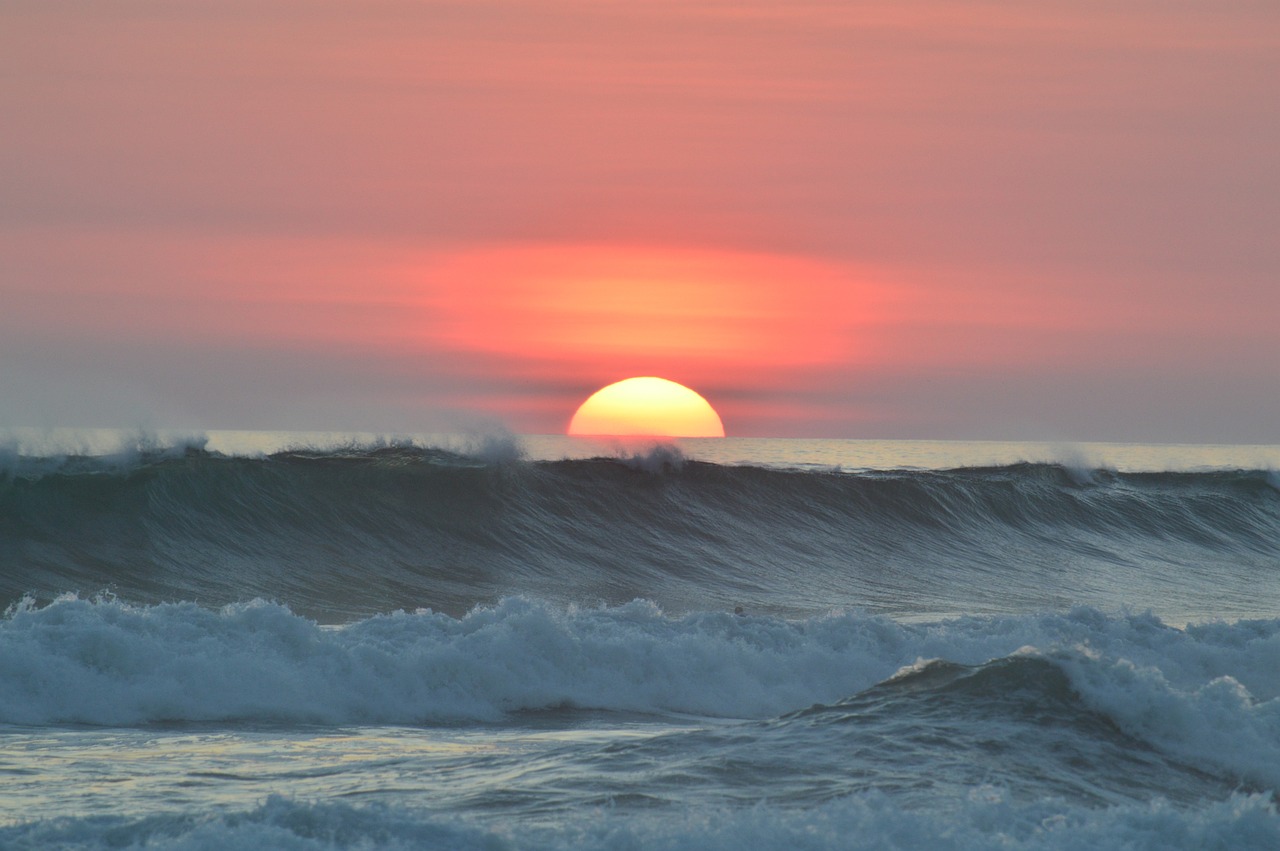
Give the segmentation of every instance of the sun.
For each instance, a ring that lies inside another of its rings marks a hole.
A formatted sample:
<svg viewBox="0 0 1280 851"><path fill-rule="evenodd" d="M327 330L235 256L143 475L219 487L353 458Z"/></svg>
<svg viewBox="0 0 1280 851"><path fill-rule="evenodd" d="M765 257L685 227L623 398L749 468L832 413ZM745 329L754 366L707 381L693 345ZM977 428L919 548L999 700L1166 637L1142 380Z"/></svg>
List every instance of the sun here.
<svg viewBox="0 0 1280 851"><path fill-rule="evenodd" d="M630 378L611 384L594 393L580 406L570 422L567 433L571 435L672 437L723 437L725 433L721 419L711 405L698 393L676 382L656 377L649 376Z"/></svg>

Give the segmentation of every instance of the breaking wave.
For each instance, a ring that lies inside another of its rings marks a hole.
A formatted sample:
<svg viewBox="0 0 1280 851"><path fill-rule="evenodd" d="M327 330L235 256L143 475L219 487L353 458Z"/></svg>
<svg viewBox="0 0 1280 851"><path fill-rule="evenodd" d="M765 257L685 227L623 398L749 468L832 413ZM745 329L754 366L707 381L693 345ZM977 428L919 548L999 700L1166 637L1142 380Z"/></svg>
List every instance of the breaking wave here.
<svg viewBox="0 0 1280 851"><path fill-rule="evenodd" d="M215 606L259 597L287 601L298 612L336 623L398 608L429 607L457 615L510 594L528 594L558 602L617 603L644 596L675 612L728 607L802 616L847 606L891 614L925 613L1025 611L1081 602L1106 608L1154 606L1176 620L1214 588L1216 611L1229 617L1280 611L1280 492L1270 471L1127 473L1042 464L936 471L840 472L718 465L685 459L672 449L629 458L529 462L503 451L470 456L408 446L357 447L246 458L207 453L198 443L139 451L126 457L7 458L0 471L0 600L7 606L28 595L47 602L63 592L111 592L141 603L191 599ZM982 591L994 583L1002 588L998 600Z"/></svg>
<svg viewBox="0 0 1280 851"><path fill-rule="evenodd" d="M1064 714L1065 724L1088 724L1093 742L1099 720L1163 753L1223 772L1236 782L1263 788L1280 788L1280 620L1206 624L1175 630L1151 615L1112 617L1084 607L1068 613L961 619L928 625L901 624L886 618L846 613L799 620L709 612L672 616L644 601L613 608L560 608L515 597L457 618L433 612L383 614L338 628L325 628L278 605L257 602L207 610L190 603L149 606L67 597L43 607L27 601L0 620L0 723L130 725L158 722L423 723L500 721L522 712L590 710L764 720L792 731L888 712L898 723L913 712L992 715L984 721L1006 730L1023 711ZM829 749L832 737L824 732L816 744Z"/></svg>
<svg viewBox="0 0 1280 851"><path fill-rule="evenodd" d="M838 800L805 812L774 807L625 816L601 808L551 828L536 829L481 825L408 807L299 802L275 795L253 810L229 813L186 814L131 818L119 816L39 821L0 829L0 842L16 851L54 847L66 849L137 848L177 850L286 848L301 851L444 848L466 851L550 851L567 848L609 851L620 848L770 851L788 849L904 849L936 847L965 851L997 847L1025 851L1128 851L1132 849L1275 848L1280 842L1280 817L1267 795L1238 795L1190 811L1159 801L1097 809L1046 804L1013 805L996 789L978 790L958 813L904 810L896 801L878 794Z"/></svg>

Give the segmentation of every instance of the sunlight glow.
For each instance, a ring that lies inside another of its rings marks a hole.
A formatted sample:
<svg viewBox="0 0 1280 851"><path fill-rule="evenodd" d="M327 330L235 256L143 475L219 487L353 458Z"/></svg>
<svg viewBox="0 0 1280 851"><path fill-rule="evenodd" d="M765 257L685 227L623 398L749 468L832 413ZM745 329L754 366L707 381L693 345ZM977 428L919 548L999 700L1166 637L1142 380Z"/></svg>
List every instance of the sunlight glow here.
<svg viewBox="0 0 1280 851"><path fill-rule="evenodd" d="M723 437L725 433L720 417L708 402L696 392L678 383L657 377L635 377L611 384L592 394L578 409L568 426L568 435L583 435L686 437Z"/></svg>

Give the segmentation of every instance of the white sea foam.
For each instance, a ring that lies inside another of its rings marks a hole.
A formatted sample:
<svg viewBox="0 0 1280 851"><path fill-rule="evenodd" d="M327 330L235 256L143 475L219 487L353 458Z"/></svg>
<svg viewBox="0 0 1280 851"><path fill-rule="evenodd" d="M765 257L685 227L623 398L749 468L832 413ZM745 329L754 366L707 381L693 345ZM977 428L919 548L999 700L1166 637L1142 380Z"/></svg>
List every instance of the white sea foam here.
<svg viewBox="0 0 1280 851"><path fill-rule="evenodd" d="M1078 657L1067 664L1073 683L1089 705L1106 713L1120 728L1196 766L1213 767L1258 787L1280 789L1280 697L1259 702L1236 678L1225 674L1193 688L1174 687L1158 667L1137 665L1126 659L1115 659L1102 663L1092 659L1084 665Z"/></svg>
<svg viewBox="0 0 1280 851"><path fill-rule="evenodd" d="M1107 851L1111 849L1271 849L1280 844L1280 817L1266 796L1237 796L1187 811L1161 802L1093 809L1047 801L1019 805L1009 802L1000 790L978 788L959 812L906 811L883 795L856 796L802 811L762 806L747 809L666 811L658 814L620 815L607 809L586 811L553 827L515 829L509 825L490 826L402 807L297 802L274 796L254 810L220 814L179 814L131 820L115 817L36 821L0 830L0 844L14 851L54 847L67 849L138 848L192 851L276 848L302 850L447 848L462 851L557 851L561 849L697 849L735 851L854 849L1024 849L1028 851Z"/></svg>
<svg viewBox="0 0 1280 851"><path fill-rule="evenodd" d="M28 601L8 612L0 628L0 722L22 724L77 723L124 725L166 720L221 721L243 719L330 723L404 723L499 720L506 712L561 707L760 719L857 694L922 657L973 665L1021 651L1047 655L1065 668L1085 702L1111 716L1121 727L1176 756L1236 774L1254 784L1280 789L1280 621L1220 623L1173 630L1150 615L1110 617L1091 609L1033 616L961 619L932 625L904 625L885 618L848 613L797 621L706 612L672 618L643 601L612 608L562 608L514 597L459 618L428 612L381 615L337 629L323 628L279 605L257 602L210 610L191 603L135 606L111 599L89 600L68 596L42 608Z"/></svg>

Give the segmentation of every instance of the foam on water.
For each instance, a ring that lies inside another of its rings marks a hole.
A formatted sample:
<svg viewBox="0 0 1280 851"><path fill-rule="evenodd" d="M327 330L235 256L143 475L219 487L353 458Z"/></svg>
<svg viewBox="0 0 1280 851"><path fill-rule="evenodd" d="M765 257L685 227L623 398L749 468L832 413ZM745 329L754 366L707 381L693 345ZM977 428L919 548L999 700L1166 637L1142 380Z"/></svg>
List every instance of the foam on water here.
<svg viewBox="0 0 1280 851"><path fill-rule="evenodd" d="M487 826L409 808L298 802L274 796L254 810L220 814L159 816L133 820L122 817L36 821L0 829L0 843L14 851L55 847L65 849L140 848L176 851L291 849L298 851L445 848L461 851L556 851L569 848L607 851L701 849L708 851L823 851L827 849L1024 849L1028 851L1130 851L1134 849L1268 849L1280 846L1280 816L1267 796L1239 796L1188 811L1160 802L1099 809L1063 806L1058 802L1012 805L998 788L975 788L968 804L958 813L939 814L902 808L883 795L855 796L803 811L761 806L744 810L694 810L654 815L617 815L606 808L587 812L555 828L532 830Z"/></svg>
<svg viewBox="0 0 1280 851"><path fill-rule="evenodd" d="M842 472L843 459L774 445L782 460L735 464L733 441L715 443L718 463L671 446L617 447L600 457L558 460L500 433L448 444L363 440L220 454L218 441L129 439L106 451L0 449L0 609L0 760L1 848L989 848L1280 848L1280 583L1280 493L1273 453L1251 468L1106 464L1112 453L1058 448L1055 463L1015 463L1018 447L974 447L965 467L946 468L949 447L917 447L921 459Z"/></svg>
<svg viewBox="0 0 1280 851"><path fill-rule="evenodd" d="M1258 786L1280 789L1280 620L1170 628L1151 615L1110 617L1091 609L1030 616L962 619L929 625L901 624L885 618L848 613L798 620L701 612L673 618L645 601L614 608L560 608L516 597L458 618L426 611L373 617L338 629L324 628L277 605L257 602L209 610L190 603L149 606L67 597L42 607L29 602L11 610L0 625L0 722L12 724L139 724L161 721L259 721L305 723L425 723L499 720L513 712L559 708L649 713L686 713L725 718L766 718L856 695L924 658L973 665L1020 654L1038 656L1065 670L1083 702L1150 745Z"/></svg>

